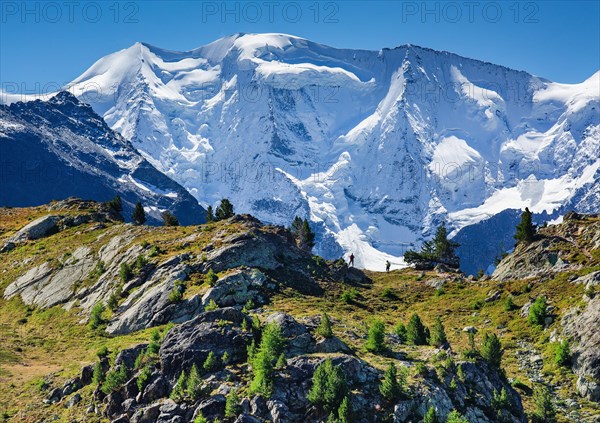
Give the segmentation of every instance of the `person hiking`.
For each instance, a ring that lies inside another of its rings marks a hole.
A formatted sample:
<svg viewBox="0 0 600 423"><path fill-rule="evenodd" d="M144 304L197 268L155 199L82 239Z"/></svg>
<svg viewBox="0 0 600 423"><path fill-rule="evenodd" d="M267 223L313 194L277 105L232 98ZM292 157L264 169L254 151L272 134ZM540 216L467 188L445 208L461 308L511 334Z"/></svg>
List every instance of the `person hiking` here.
<svg viewBox="0 0 600 423"><path fill-rule="evenodd" d="M386 260L385 266L386 268L386 272L389 272L391 266L391 262L390 264L389 260Z"/></svg>
<svg viewBox="0 0 600 423"><path fill-rule="evenodd" d="M352 252L351 255L349 257L349 263L350 267L354 267L354 258L355 258Z"/></svg>

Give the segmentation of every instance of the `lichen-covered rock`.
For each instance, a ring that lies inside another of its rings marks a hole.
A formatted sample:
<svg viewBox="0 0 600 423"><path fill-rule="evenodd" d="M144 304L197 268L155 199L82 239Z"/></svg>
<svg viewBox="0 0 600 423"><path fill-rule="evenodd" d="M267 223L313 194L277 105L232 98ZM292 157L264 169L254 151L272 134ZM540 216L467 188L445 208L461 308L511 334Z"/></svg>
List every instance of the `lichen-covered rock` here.
<svg viewBox="0 0 600 423"><path fill-rule="evenodd" d="M261 294L262 289L265 284L267 279L265 275L258 270L254 269L249 271L245 270L237 270L223 277L216 282L214 286L205 293L202 298L202 303L205 307L211 300L221 307L225 307L237 305L244 305L250 300L256 303L263 303L264 299Z"/></svg>
<svg viewBox="0 0 600 423"><path fill-rule="evenodd" d="M171 329L166 335L162 343L159 353L162 371L168 380L173 381L178 377L182 370L189 370L195 364L201 369L209 353L213 352L219 359L226 351L229 357L229 363L235 363L246 359L246 350L252 339L252 333L241 329L242 320L246 320L249 328L251 323L248 317L235 308L225 308L201 313L193 319Z"/></svg>

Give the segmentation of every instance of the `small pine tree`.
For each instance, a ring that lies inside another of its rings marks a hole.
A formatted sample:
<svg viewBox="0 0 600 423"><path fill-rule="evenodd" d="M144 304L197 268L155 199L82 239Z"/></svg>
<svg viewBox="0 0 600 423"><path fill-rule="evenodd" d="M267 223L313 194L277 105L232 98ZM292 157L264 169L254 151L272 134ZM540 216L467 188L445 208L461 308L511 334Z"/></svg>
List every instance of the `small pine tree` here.
<svg viewBox="0 0 600 423"><path fill-rule="evenodd" d="M102 326L105 322L102 316L105 310L105 306L101 303L96 303L93 307L90 314L89 325L90 329L94 330Z"/></svg>
<svg viewBox="0 0 600 423"><path fill-rule="evenodd" d="M143 392L144 389L148 383L151 377L152 373L152 372L149 366L145 366L140 372L137 378L136 384L140 392Z"/></svg>
<svg viewBox="0 0 600 423"><path fill-rule="evenodd" d="M398 342L402 344L406 343L407 337L407 330L405 325L401 322L400 322L395 326L394 331L398 338Z"/></svg>
<svg viewBox="0 0 600 423"><path fill-rule="evenodd" d="M424 416L423 423L438 423L438 421L435 407L432 404Z"/></svg>
<svg viewBox="0 0 600 423"><path fill-rule="evenodd" d="M406 328L406 339L409 344L416 345L427 345L427 331L420 318L417 314L413 314L410 319L408 324Z"/></svg>
<svg viewBox="0 0 600 423"><path fill-rule="evenodd" d="M206 221L209 222L213 222L215 219L215 217L213 213L213 209L211 205L210 204L207 208L206 215Z"/></svg>
<svg viewBox="0 0 600 423"><path fill-rule="evenodd" d="M119 273L121 281L124 283L128 282L133 277L133 273L128 263L123 262L122 264L121 262Z"/></svg>
<svg viewBox="0 0 600 423"><path fill-rule="evenodd" d="M206 419L201 413L194 419L193 423L208 423L207 417Z"/></svg>
<svg viewBox="0 0 600 423"><path fill-rule="evenodd" d="M164 226L179 226L179 222L176 216L172 213L168 211L164 211L161 215L163 222Z"/></svg>
<svg viewBox="0 0 600 423"><path fill-rule="evenodd" d="M143 225L146 221L146 215L143 207L141 203L142 202L137 202L135 206L134 211L132 217L134 224L139 225Z"/></svg>
<svg viewBox="0 0 600 423"><path fill-rule="evenodd" d="M105 374L104 369L101 363L102 362L97 362L94 367L93 371L93 375L92 377L93 383L97 384L97 385L102 383L105 379Z"/></svg>
<svg viewBox="0 0 600 423"><path fill-rule="evenodd" d="M214 299L210 299L208 304L205 307L205 311L210 311L217 310L219 307L217 303L216 303Z"/></svg>
<svg viewBox="0 0 600 423"><path fill-rule="evenodd" d="M491 405L494 410L499 411L507 409L510 409L510 400L507 392L505 388L502 388L500 392L494 389L493 394Z"/></svg>
<svg viewBox="0 0 600 423"><path fill-rule="evenodd" d="M313 375L311 388L308 393L307 398L312 404L322 408L326 411L332 411L338 408L347 391L347 387L344 375L342 371L338 366L334 366L332 361L328 358L317 367Z"/></svg>
<svg viewBox="0 0 600 423"><path fill-rule="evenodd" d="M321 321L319 325L316 330L317 334L325 338L331 338L333 335L331 324L331 322L327 313L323 313L322 316Z"/></svg>
<svg viewBox="0 0 600 423"><path fill-rule="evenodd" d="M369 329L366 344L365 346L368 351L375 353L380 353L386 349L385 338L385 326L382 320L376 319L372 323Z"/></svg>
<svg viewBox="0 0 600 423"><path fill-rule="evenodd" d="M282 369L286 367L287 362L285 358L285 354L282 352L279 357L275 366L276 369Z"/></svg>
<svg viewBox="0 0 600 423"><path fill-rule="evenodd" d="M311 251L314 245L314 240L315 234L311 229L309 223L307 219L302 220L300 217L296 216L292 222L290 227L290 231L294 237L296 241L297 246L301 249L307 251Z"/></svg>
<svg viewBox="0 0 600 423"><path fill-rule="evenodd" d="M496 334L485 334L483 340L481 348L481 357L485 360L493 367L500 369L503 352L501 343L499 339Z"/></svg>
<svg viewBox="0 0 600 423"><path fill-rule="evenodd" d="M114 369L108 372L102 385L101 389L103 393L107 395L116 390L120 388L127 380L127 368L123 365L119 365L118 369Z"/></svg>
<svg viewBox="0 0 600 423"><path fill-rule="evenodd" d="M547 302L545 297L541 296L536 298L536 299L529 309L528 318L529 323L535 326L544 326L547 315Z"/></svg>
<svg viewBox="0 0 600 423"><path fill-rule="evenodd" d="M123 208L122 205L122 201L119 195L116 195L113 199L106 203L108 204L109 209L118 213L122 212Z"/></svg>
<svg viewBox="0 0 600 423"><path fill-rule="evenodd" d="M119 298L120 295L118 293L113 291L109 297L107 301L107 305L110 310L113 311L117 310L118 306Z"/></svg>
<svg viewBox="0 0 600 423"><path fill-rule="evenodd" d="M512 296L508 296L506 299L504 306L505 311L509 312L510 311L514 310L516 307Z"/></svg>
<svg viewBox="0 0 600 423"><path fill-rule="evenodd" d="M221 360L222 364L225 365L229 363L229 358L230 360L229 354L226 350L222 355Z"/></svg>
<svg viewBox="0 0 600 423"><path fill-rule="evenodd" d="M250 393L258 393L268 398L271 394L275 362L283 351L284 341L281 328L278 324L271 323L266 325L262 331L261 343L255 351L248 350L248 354L251 358L253 377L250 388Z"/></svg>
<svg viewBox="0 0 600 423"><path fill-rule="evenodd" d="M454 410L448 414L446 421L446 423L470 423L469 420L462 416L458 411Z"/></svg>
<svg viewBox="0 0 600 423"><path fill-rule="evenodd" d="M337 423L350 423L351 419L351 411L350 402L348 396L345 396L340 405L337 412L338 416Z"/></svg>
<svg viewBox="0 0 600 423"><path fill-rule="evenodd" d="M379 388L381 394L388 402L392 402L396 400L401 396L404 382L404 380L399 384L398 377L398 372L396 366L392 361L389 365L386 371L385 370L384 378Z"/></svg>
<svg viewBox="0 0 600 423"><path fill-rule="evenodd" d="M540 423L552 423L556 422L556 409L552 394L548 388L544 385L539 385L534 388L533 401L534 399L535 409L533 415L534 421Z"/></svg>
<svg viewBox="0 0 600 423"><path fill-rule="evenodd" d="M570 363L571 357L570 345L568 340L564 338L564 340L557 344L555 350L555 361L557 365L565 367Z"/></svg>
<svg viewBox="0 0 600 423"><path fill-rule="evenodd" d="M187 377L185 371L182 371L175 385L172 390L170 397L173 401L180 402L185 399L187 382Z"/></svg>
<svg viewBox="0 0 600 423"><path fill-rule="evenodd" d="M447 339L444 327L441 320L440 316L437 316L434 324L431 336L430 343L433 346L440 347L447 344Z"/></svg>
<svg viewBox="0 0 600 423"><path fill-rule="evenodd" d="M220 205L217 207L215 215L216 220L222 220L227 219L234 216L234 208L231 202L227 199L222 199Z"/></svg>
<svg viewBox="0 0 600 423"><path fill-rule="evenodd" d="M200 398L201 394L201 388L202 380L196 364L193 364L187 379L186 389L187 395L191 398L195 400Z"/></svg>
<svg viewBox="0 0 600 423"><path fill-rule="evenodd" d="M521 222L517 225L516 230L514 237L517 243L523 242L527 244L531 243L534 239L536 230L532 222L532 214L527 207L521 215Z"/></svg>
<svg viewBox="0 0 600 423"><path fill-rule="evenodd" d="M209 372L213 370L217 367L217 358L214 352L210 351L203 365L203 369L207 372Z"/></svg>
<svg viewBox="0 0 600 423"><path fill-rule="evenodd" d="M237 393L237 390L233 389L226 395L225 413L225 417L229 418L236 417L240 413L241 409L239 403L240 403L240 399Z"/></svg>

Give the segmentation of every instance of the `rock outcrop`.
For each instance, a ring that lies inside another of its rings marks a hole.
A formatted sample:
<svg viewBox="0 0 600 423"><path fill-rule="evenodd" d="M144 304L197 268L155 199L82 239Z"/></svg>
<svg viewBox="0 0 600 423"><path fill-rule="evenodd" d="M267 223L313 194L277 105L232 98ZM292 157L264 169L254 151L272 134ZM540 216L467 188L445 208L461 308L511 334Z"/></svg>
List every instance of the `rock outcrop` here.
<svg viewBox="0 0 600 423"><path fill-rule="evenodd" d="M600 297L596 297L591 299L583 311L573 310L563 316L562 320L564 337L572 341L572 363L574 372L578 375L577 388L580 394L592 401L600 402L600 333L598 329L600 326Z"/></svg>

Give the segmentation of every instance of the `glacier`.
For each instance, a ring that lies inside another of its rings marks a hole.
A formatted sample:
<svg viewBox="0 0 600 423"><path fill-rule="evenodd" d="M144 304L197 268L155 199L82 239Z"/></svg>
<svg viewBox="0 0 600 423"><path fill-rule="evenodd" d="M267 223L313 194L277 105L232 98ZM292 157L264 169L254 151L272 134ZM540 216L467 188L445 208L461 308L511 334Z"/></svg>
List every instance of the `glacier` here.
<svg viewBox="0 0 600 423"><path fill-rule="evenodd" d="M446 221L454 236L505 211L526 208L552 219L567 209L600 212L600 71L578 84L559 84L526 72L412 45L374 51L335 48L286 34L236 34L187 52L171 51L140 43L102 58L64 88L94 108L111 128L130 141L152 165L187 189L202 206L216 205L221 198L230 198L239 212L251 213L265 222L287 225L295 215L309 218L318 233L315 252L331 259L353 252L359 267L381 271L387 259L397 268L405 266L401 254L428 238L439 222ZM2 102L24 100L23 96L2 93Z"/></svg>

